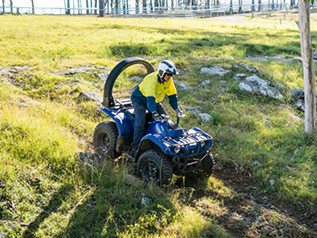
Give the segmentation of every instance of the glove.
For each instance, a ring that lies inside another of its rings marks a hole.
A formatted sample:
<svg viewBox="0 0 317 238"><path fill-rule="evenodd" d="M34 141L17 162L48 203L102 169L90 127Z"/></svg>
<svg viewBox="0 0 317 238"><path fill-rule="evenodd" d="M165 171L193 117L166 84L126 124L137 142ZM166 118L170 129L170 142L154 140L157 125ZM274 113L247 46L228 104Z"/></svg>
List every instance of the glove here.
<svg viewBox="0 0 317 238"><path fill-rule="evenodd" d="M179 108L178 108L175 110L177 117L182 117L183 115L183 113L181 109Z"/></svg>
<svg viewBox="0 0 317 238"><path fill-rule="evenodd" d="M154 111L153 113L152 111L152 116L153 120L156 120L154 121L158 120L162 120L162 118L160 114L158 112Z"/></svg>

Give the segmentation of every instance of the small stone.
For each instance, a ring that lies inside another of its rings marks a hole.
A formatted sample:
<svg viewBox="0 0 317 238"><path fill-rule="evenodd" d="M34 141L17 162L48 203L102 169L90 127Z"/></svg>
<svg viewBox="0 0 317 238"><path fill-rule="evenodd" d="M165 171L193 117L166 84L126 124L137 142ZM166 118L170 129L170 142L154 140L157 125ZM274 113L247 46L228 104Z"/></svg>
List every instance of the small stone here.
<svg viewBox="0 0 317 238"><path fill-rule="evenodd" d="M98 93L92 92L81 92L78 98L82 100L88 101L92 101L97 103L101 103L103 100L102 96Z"/></svg>
<svg viewBox="0 0 317 238"><path fill-rule="evenodd" d="M199 119L203 122L210 122L212 118L212 116L206 113L199 113L198 115Z"/></svg>
<svg viewBox="0 0 317 238"><path fill-rule="evenodd" d="M301 99L299 99L296 104L295 107L296 109L304 112L305 110L305 102Z"/></svg>
<svg viewBox="0 0 317 238"><path fill-rule="evenodd" d="M223 76L231 71L229 71L229 70L221 68L222 67L215 66L210 68L203 67L205 68L201 68L200 73L201 74L207 74L212 75Z"/></svg>
<svg viewBox="0 0 317 238"><path fill-rule="evenodd" d="M203 87L209 85L211 81L210 80L206 80L204 81L198 85L200 86L198 87Z"/></svg>
<svg viewBox="0 0 317 238"><path fill-rule="evenodd" d="M275 184L275 180L272 179L269 181L271 186L273 186Z"/></svg>
<svg viewBox="0 0 317 238"><path fill-rule="evenodd" d="M233 77L234 80L240 80L245 78L248 76L245 74L235 74Z"/></svg>
<svg viewBox="0 0 317 238"><path fill-rule="evenodd" d="M277 87L277 89L282 91L285 90L285 86L282 84L281 83L277 83L275 86L276 89Z"/></svg>
<svg viewBox="0 0 317 238"><path fill-rule="evenodd" d="M135 81L142 82L143 81L143 77L137 76L131 76L130 78ZM175 80L174 81L175 83Z"/></svg>
<svg viewBox="0 0 317 238"><path fill-rule="evenodd" d="M254 160L253 165L260 166L262 164L260 162L256 161L255 162Z"/></svg>
<svg viewBox="0 0 317 238"><path fill-rule="evenodd" d="M125 174L125 182L126 184L138 187L142 186L144 183L143 181L133 175L129 174Z"/></svg>
<svg viewBox="0 0 317 238"><path fill-rule="evenodd" d="M262 234L267 235L271 233L274 229L273 228L269 226L266 226L262 228L261 231Z"/></svg>
<svg viewBox="0 0 317 238"><path fill-rule="evenodd" d="M192 89L193 88L183 83L181 83L177 85L178 89L180 90L184 90L184 91Z"/></svg>
<svg viewBox="0 0 317 238"><path fill-rule="evenodd" d="M146 207L150 205L150 199L146 197L142 197L141 201L141 205L142 207Z"/></svg>

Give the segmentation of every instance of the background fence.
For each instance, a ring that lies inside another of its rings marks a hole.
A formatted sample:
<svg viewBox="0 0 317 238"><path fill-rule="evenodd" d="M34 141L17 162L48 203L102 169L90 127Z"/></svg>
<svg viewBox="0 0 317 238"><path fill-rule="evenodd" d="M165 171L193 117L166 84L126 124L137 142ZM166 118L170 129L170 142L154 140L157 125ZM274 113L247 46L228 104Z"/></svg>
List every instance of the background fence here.
<svg viewBox="0 0 317 238"><path fill-rule="evenodd" d="M170 7L165 7L153 8L149 7L143 8L112 8L106 7L102 10L105 16L112 17L198 17L205 18L223 15L241 14L255 12L253 13L259 12L257 13L272 11L285 10L289 10L289 5L284 3L275 4L269 3L264 4L246 4L240 5L236 4L230 5L216 5L208 7L202 6ZM44 8L34 7L36 8L28 7L9 7L5 6L5 7L0 8L0 14L7 13L15 14L19 15L19 14L60 15L99 15L101 9L95 8Z"/></svg>

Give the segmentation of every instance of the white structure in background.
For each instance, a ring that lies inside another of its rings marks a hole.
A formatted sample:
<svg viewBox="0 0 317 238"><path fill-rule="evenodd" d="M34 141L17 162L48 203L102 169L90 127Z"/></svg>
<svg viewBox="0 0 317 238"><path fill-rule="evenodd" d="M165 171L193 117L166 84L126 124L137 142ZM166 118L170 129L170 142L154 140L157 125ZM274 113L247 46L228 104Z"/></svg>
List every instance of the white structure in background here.
<svg viewBox="0 0 317 238"><path fill-rule="evenodd" d="M104 0L104 14L119 15L148 14L158 14L185 11L192 14L186 15L179 15L192 17L196 16L205 17L249 12L263 10L261 11L284 9L292 4L297 4L297 0L190 0L146 0L144 3L143 0ZM87 14L99 14L99 6L100 0L34 0L35 14L78 14L82 15ZM31 14L32 10L31 0L12 0L13 6L10 6L10 1L5 0L0 9L0 13L4 12L9 13ZM69 8L65 7L69 4Z"/></svg>

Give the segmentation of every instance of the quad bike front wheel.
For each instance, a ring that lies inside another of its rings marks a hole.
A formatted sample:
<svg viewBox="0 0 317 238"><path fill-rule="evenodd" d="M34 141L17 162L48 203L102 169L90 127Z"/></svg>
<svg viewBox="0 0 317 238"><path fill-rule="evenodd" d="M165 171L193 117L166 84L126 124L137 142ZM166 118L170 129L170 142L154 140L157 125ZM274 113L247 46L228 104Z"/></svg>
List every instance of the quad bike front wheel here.
<svg viewBox="0 0 317 238"><path fill-rule="evenodd" d="M148 150L143 153L140 157L137 164L137 168L141 178L142 179L147 182L153 183L162 186L162 185L166 185L170 183L173 175L172 165L171 164L168 160L161 152L154 150Z"/></svg>
<svg viewBox="0 0 317 238"><path fill-rule="evenodd" d="M118 136L118 132L117 127L115 123L111 121L105 121L107 122L102 122L98 124L94 131L93 138L93 143L96 153L103 156L108 156L114 158L118 157L119 153L115 150Z"/></svg>
<svg viewBox="0 0 317 238"><path fill-rule="evenodd" d="M212 174L213 170L214 162L213 158L211 154L207 154L203 159L201 162L201 170L200 172L201 176L206 177L208 177Z"/></svg>

